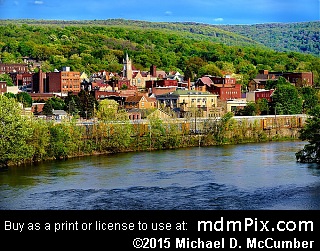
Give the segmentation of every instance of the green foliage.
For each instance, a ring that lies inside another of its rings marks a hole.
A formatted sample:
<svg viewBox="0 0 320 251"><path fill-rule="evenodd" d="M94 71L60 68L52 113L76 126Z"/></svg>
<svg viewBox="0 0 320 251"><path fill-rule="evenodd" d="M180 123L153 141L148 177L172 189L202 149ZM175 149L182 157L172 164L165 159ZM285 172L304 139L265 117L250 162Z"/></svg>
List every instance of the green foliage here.
<svg viewBox="0 0 320 251"><path fill-rule="evenodd" d="M0 166L4 166L10 163L15 163L24 162L32 158L32 147L27 143L30 137L32 130L29 123L27 118L21 115L21 108L17 102L13 98L8 98L4 95L0 95Z"/></svg>
<svg viewBox="0 0 320 251"><path fill-rule="evenodd" d="M11 75L5 74L0 74L0 81L5 81L7 84L7 86L14 86L12 79L10 76Z"/></svg>
<svg viewBox="0 0 320 251"><path fill-rule="evenodd" d="M244 108L239 110L240 111L237 111L236 115L245 116L253 116L257 115L257 105L253 102L249 102Z"/></svg>
<svg viewBox="0 0 320 251"><path fill-rule="evenodd" d="M220 145L225 143L227 137L226 132L231 129L233 122L233 114L232 112L228 112L225 114L220 118L216 118L210 119L206 122L206 127L207 139L210 143L210 139L211 140L216 144ZM212 141L211 143L208 144L212 144Z"/></svg>
<svg viewBox="0 0 320 251"><path fill-rule="evenodd" d="M93 95L89 92L82 90L78 93L79 101L79 113L82 118L89 119L93 117L94 117L95 110L98 105L97 101Z"/></svg>
<svg viewBox="0 0 320 251"><path fill-rule="evenodd" d="M166 131L165 126L163 122L160 118L151 116L148 120L149 120L150 127L149 128L149 134L150 150L153 149L163 149L166 147L164 147L166 143L165 140Z"/></svg>
<svg viewBox="0 0 320 251"><path fill-rule="evenodd" d="M307 86L306 87L302 87L302 88L298 90L303 99L303 111L308 114L311 110L319 104L320 100L318 95L317 95L319 91L317 91L317 89Z"/></svg>
<svg viewBox="0 0 320 251"><path fill-rule="evenodd" d="M117 116L118 108L119 104L114 100L105 99L105 100L100 101L98 109L96 116L99 120L106 121L115 121Z"/></svg>
<svg viewBox="0 0 320 251"><path fill-rule="evenodd" d="M224 30L236 33L247 37L278 51L294 51L304 53L312 54L319 57L319 36L320 24L319 20L314 22L292 23L276 23L249 25L219 25L218 27Z"/></svg>
<svg viewBox="0 0 320 251"><path fill-rule="evenodd" d="M53 110L64 110L65 106L65 103L63 99L57 97L53 97L49 99L45 102L43 109L43 114L48 116L53 114Z"/></svg>
<svg viewBox="0 0 320 251"><path fill-rule="evenodd" d="M286 82L284 78L280 77L279 79L272 97L272 106L271 110L274 110L275 114L284 114L288 115L293 114L301 114L302 112L302 106L303 102L301 97L298 92L297 88L289 83Z"/></svg>
<svg viewBox="0 0 320 251"><path fill-rule="evenodd" d="M80 108L81 106L79 96L75 95L69 93L67 97L64 98L65 107L64 110L68 112L71 116L78 116L79 114Z"/></svg>
<svg viewBox="0 0 320 251"><path fill-rule="evenodd" d="M306 144L304 148L296 153L296 157L297 161L307 163L313 162L320 163L320 105L316 105L310 112L310 116L306 121L306 123L305 127L301 129L299 138L302 140L307 140L310 144Z"/></svg>
<svg viewBox="0 0 320 251"><path fill-rule="evenodd" d="M22 103L24 107L31 107L32 105L32 98L30 94L26 92L18 92L20 93L16 94L16 98L18 102Z"/></svg>
<svg viewBox="0 0 320 251"><path fill-rule="evenodd" d="M45 160L47 156L47 149L49 148L50 142L50 131L49 129L52 125L53 127L52 122L50 123L44 120L40 119L34 119L36 120L32 120L31 126L32 132L31 137L28 142L28 143L32 148L33 156L31 160L35 162Z"/></svg>
<svg viewBox="0 0 320 251"><path fill-rule="evenodd" d="M220 70L214 63L209 63L211 64L207 64L199 69L199 74L200 76L207 75L217 76L222 77L223 75Z"/></svg>
<svg viewBox="0 0 320 251"><path fill-rule="evenodd" d="M57 159L65 159L71 156L75 156L80 152L82 143L83 143L82 138L83 133L82 131L83 127L76 126L74 122L62 122L60 123L53 124L49 127L50 135L50 142L48 150L48 155Z"/></svg>

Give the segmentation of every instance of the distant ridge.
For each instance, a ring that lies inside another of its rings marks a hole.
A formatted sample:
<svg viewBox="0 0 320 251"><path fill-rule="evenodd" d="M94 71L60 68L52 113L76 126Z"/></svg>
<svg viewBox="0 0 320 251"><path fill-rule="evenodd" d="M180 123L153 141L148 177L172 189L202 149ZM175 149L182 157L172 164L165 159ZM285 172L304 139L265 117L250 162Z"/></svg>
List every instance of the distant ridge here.
<svg viewBox="0 0 320 251"><path fill-rule="evenodd" d="M271 23L247 25L216 25L192 22L155 22L135 20L117 19L95 20L46 20L24 19L5 19L0 21L0 25L5 25L11 23L19 24L46 25L91 25L118 26L132 28L136 28L168 30L183 32L185 36L197 39L207 40L228 45L251 46L264 46L280 52L285 52L292 51L307 54L311 54L320 57L320 37L319 33L320 29L320 21L308 22L284 23Z"/></svg>

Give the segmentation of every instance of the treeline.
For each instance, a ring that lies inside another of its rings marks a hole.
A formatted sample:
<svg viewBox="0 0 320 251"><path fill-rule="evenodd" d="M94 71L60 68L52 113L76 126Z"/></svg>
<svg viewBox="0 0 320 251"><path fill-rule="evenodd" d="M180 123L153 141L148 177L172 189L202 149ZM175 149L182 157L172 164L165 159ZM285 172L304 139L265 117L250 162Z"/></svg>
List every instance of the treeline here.
<svg viewBox="0 0 320 251"><path fill-rule="evenodd" d="M118 109L115 101L113 106L111 101L104 100L97 112L97 121L92 124L77 124L75 120L64 120L59 123L54 121L39 119L22 115L19 103L13 98L1 94L0 99L0 167L5 167L11 165L27 164L54 159L65 159L78 156L119 152L169 149L193 146L203 146L240 143L247 142L259 142L272 140L258 123L249 124L245 122L236 124L232 113L227 113L220 119L214 118L208 119L205 123L205 130L201 136L192 134L189 126L191 122L186 119L186 123L176 123L174 120L170 122L154 117L150 117L147 125L131 123L124 111Z"/></svg>
<svg viewBox="0 0 320 251"><path fill-rule="evenodd" d="M71 24L67 23L59 24L24 24L5 21L0 21L4 25L0 25L0 60L4 63L22 62L22 57L29 57L42 62L42 70L47 71L53 71L67 65L73 70L89 73L105 70L119 73L122 69L122 61L126 52L130 55L134 65L141 70L148 70L152 64L167 72L176 70L193 80L202 74L221 75L228 73L238 74L238 81L245 86L262 68L272 71L313 71L315 80L315 85L319 85L320 58L312 55L294 52L278 52L256 44L251 39L243 40L243 36L235 35L230 32L216 30L209 36L209 30L200 34L201 26L188 24L191 27L181 24L163 24L164 28L148 27L148 24L127 21L115 20L112 22L120 24L96 25L94 21L92 24ZM227 41L238 41L240 45L228 45ZM216 40L209 40L210 36Z"/></svg>

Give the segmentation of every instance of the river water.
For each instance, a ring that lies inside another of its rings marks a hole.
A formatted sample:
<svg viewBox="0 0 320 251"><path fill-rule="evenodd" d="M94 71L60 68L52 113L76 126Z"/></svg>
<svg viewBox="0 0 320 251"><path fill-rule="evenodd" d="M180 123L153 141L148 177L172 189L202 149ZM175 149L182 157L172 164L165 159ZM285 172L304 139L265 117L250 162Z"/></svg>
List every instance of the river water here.
<svg viewBox="0 0 320 251"><path fill-rule="evenodd" d="M147 152L123 153L111 155L85 157L63 161L52 161L32 166L10 168L0 172L0 209L9 210L21 209L26 210L142 210L210 210L228 209L233 210L251 210L272 209L309 210L320 209L320 170L318 165L297 163L295 159L295 152L303 148L306 142L296 141L290 142L275 142L205 147L195 147L182 149Z"/></svg>

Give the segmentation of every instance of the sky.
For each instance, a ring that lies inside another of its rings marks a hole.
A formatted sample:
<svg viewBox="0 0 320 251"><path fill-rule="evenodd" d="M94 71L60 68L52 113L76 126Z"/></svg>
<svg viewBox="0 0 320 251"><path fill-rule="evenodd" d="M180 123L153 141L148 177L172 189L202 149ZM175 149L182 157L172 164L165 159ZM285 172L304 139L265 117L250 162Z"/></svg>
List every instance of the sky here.
<svg viewBox="0 0 320 251"><path fill-rule="evenodd" d="M34 19L57 20L94 20L117 19L138 20L156 22L191 22L211 24L250 24L273 23L286 23L316 21L320 21L320 0L168 0L61 0L0 0L0 19Z"/></svg>

